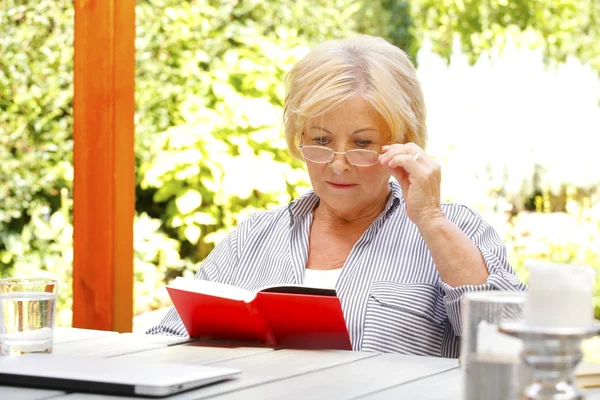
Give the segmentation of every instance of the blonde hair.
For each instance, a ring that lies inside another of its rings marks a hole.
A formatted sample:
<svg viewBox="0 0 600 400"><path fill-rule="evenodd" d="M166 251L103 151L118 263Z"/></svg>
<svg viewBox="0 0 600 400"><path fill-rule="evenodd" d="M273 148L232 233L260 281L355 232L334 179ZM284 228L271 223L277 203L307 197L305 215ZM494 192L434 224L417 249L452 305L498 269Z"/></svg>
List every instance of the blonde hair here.
<svg viewBox="0 0 600 400"><path fill-rule="evenodd" d="M408 56L400 49L381 38L363 35L347 39L327 41L315 47L291 69L286 78L286 87L287 91L284 109L284 122L286 139L291 155L301 158L298 148L300 137L309 119L325 114L356 95L361 95L384 119L392 132L391 143L413 142L423 148L426 146L427 137L425 120L426 114L422 91L416 76L416 71Z"/></svg>

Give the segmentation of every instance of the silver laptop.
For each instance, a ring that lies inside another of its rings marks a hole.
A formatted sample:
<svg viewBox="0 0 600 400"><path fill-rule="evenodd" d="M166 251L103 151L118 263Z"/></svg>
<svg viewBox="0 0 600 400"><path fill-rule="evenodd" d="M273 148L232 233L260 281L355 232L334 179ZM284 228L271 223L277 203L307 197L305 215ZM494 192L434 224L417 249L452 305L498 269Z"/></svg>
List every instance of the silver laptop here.
<svg viewBox="0 0 600 400"><path fill-rule="evenodd" d="M137 395L159 397L177 393L234 377L240 370L216 367L161 363L139 363L111 358L107 359L75 356L44 354L28 354L26 355L0 357L0 385L20 386L53 389L71 392L87 392L120 395Z"/></svg>

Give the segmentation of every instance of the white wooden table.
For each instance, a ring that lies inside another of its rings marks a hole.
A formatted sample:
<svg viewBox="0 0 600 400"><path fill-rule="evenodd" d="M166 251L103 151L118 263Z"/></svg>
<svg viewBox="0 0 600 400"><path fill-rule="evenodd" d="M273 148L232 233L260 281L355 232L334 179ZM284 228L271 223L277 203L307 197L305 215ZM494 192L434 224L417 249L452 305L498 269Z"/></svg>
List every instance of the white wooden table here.
<svg viewBox="0 0 600 400"><path fill-rule="evenodd" d="M254 347L241 347L194 341L178 338L115 333L111 332L58 328L55 335L54 354L86 355L92 357L113 357L130 360L223 366L241 369L242 373L238 378L168 397L167 399L187 400L208 398L215 399L351 399L362 398L371 400L382 399L460 400L461 378L457 360L439 358L342 351L308 351ZM0 386L0 400L31 400L54 399L69 400L134 399L133 397L122 397ZM588 394L588 399L600 400L600 391Z"/></svg>

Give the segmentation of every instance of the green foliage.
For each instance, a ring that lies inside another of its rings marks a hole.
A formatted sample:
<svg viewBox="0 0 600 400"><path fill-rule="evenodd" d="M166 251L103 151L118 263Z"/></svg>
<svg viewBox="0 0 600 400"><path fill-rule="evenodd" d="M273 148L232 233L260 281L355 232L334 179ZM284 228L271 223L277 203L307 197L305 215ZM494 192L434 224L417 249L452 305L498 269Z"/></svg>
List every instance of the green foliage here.
<svg viewBox="0 0 600 400"><path fill-rule="evenodd" d="M0 110L0 231L19 232L32 217L33 211L49 205L53 211L59 208L59 188L72 186L72 143L71 139L72 123L72 56L73 9L70 1L60 0L56 1L41 1L32 6L28 5L0 8Z"/></svg>
<svg viewBox="0 0 600 400"><path fill-rule="evenodd" d="M135 315L140 313L163 307L168 301L164 286L165 278L173 268L183 268L186 263L180 256L180 242L168 236L162 229L162 222L143 213L139 213L135 218L134 227L134 282L135 304Z"/></svg>
<svg viewBox="0 0 600 400"><path fill-rule="evenodd" d="M14 2L0 6L0 28L3 33L0 40L0 275L53 275L60 279L58 321L70 321L71 295L72 229L70 221L70 203L68 191L72 184L72 65L73 9L70 1L37 1L33 6L26 2Z"/></svg>
<svg viewBox="0 0 600 400"><path fill-rule="evenodd" d="M418 0L410 2L415 34L420 42L426 34L432 41L433 47L436 52L449 58L455 37L459 38L463 50L474 61L486 50L503 45L507 35L514 36L522 43L533 47L542 46L547 60L563 61L569 56L574 56L591 65L600 73L600 2L585 0L465 0L461 1L449 0Z"/></svg>
<svg viewBox="0 0 600 400"><path fill-rule="evenodd" d="M384 37L397 46L412 56L415 61L418 50L418 42L415 36L416 29L414 23L410 2L405 0L372 0L365 3L359 11L358 26L358 31L369 34Z"/></svg>
<svg viewBox="0 0 600 400"><path fill-rule="evenodd" d="M73 255L73 229L69 219L69 208L66 203L64 208L49 215L48 206L39 206L28 210L30 217L29 223L24 226L20 233L12 232L2 234L2 240L6 248L2 253L2 262L14 265L15 276L41 276L56 277L59 281L58 303L61 305L58 310L57 321L62 324L70 324L72 303L72 269L67 267L72 265ZM41 271L40 266L44 267Z"/></svg>

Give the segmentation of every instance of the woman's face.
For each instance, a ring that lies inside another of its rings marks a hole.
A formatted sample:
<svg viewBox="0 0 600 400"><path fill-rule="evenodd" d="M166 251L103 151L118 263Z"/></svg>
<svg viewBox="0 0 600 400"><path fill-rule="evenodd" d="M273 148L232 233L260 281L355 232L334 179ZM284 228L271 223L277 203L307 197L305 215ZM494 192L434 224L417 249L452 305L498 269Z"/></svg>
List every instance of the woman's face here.
<svg viewBox="0 0 600 400"><path fill-rule="evenodd" d="M348 220L356 219L368 211L380 209L388 196L389 191L388 184L391 174L388 169L378 162L371 166L356 166L349 163L343 154L336 154L331 163L317 163L306 160L308 171L314 191L320 197L321 205L325 205L337 215ZM366 149L381 153L381 147L387 144L391 137L390 129L381 115L376 112L370 104L361 97L357 96L322 116L310 119L302 135L302 146L323 146L338 152L344 152L353 149Z"/></svg>

